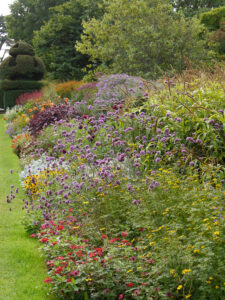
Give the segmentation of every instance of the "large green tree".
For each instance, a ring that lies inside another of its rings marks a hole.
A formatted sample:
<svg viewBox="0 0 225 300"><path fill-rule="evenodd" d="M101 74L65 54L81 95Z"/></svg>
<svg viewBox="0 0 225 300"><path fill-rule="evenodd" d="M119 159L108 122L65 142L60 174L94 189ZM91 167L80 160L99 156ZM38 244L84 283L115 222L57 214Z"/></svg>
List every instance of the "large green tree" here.
<svg viewBox="0 0 225 300"><path fill-rule="evenodd" d="M219 7L225 5L225 0L170 0L170 2L176 9L177 10L181 9L185 14L185 15L189 16L198 15L203 12L206 11L210 10L210 9Z"/></svg>
<svg viewBox="0 0 225 300"><path fill-rule="evenodd" d="M84 31L82 37L82 41L76 44L76 49L84 54L89 55L93 64L97 61L101 61L102 65L101 68L109 67L112 72L125 72L134 75L153 77L158 75L160 69L166 71L172 67L178 70L182 70L185 66L186 57L197 62L204 55L203 41L198 38L203 29L198 20L194 18L192 20L186 19L179 13L174 12L172 7L167 0L109 0L103 19L94 19L83 23Z"/></svg>
<svg viewBox="0 0 225 300"><path fill-rule="evenodd" d="M82 70L88 62L88 57L76 51L74 47L76 41L80 40L82 29L82 21L92 17L97 17L103 14L103 8L101 4L102 0L71 0L51 10L53 13L51 18L39 31L35 32L33 43L37 53L43 60L49 72L57 79L71 79L69 78L81 79L84 74Z"/></svg>
<svg viewBox="0 0 225 300"><path fill-rule="evenodd" d="M213 47L215 51L219 54L218 58L224 60L225 58L225 6L217 8L216 8L209 11L200 15L200 19L201 23L205 25L208 29L210 32L209 39L210 45L212 41L213 43Z"/></svg>
<svg viewBox="0 0 225 300"><path fill-rule="evenodd" d="M8 41L9 41L8 34L7 36L6 26L5 22L4 17L2 14L0 17L0 50L1 50L4 44Z"/></svg>
<svg viewBox="0 0 225 300"><path fill-rule="evenodd" d="M6 17L7 29L9 37L13 38L15 41L22 40L27 41L25 42L31 43L33 38L33 33L35 30L39 30L42 25L50 18L51 14L51 10L49 8L59 5L67 1L68 0L16 0L10 5L10 9L11 13L10 15Z"/></svg>

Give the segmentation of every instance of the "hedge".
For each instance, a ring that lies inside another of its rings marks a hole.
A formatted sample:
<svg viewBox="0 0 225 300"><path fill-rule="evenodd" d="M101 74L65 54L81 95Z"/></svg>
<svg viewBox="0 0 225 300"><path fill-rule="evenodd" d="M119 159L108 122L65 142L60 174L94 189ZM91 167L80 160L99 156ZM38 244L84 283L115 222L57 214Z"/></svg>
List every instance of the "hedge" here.
<svg viewBox="0 0 225 300"><path fill-rule="evenodd" d="M3 102L4 102L3 104L3 108L5 109L9 107L12 107L16 105L16 99L22 94L26 93L30 93L34 91L32 88L32 90L22 89L24 90L20 89L22 90L16 90L4 91Z"/></svg>
<svg viewBox="0 0 225 300"><path fill-rule="evenodd" d="M26 90L24 89L33 90L39 90L43 87L43 83L39 81L27 80L3 80L1 83L1 89L4 90Z"/></svg>

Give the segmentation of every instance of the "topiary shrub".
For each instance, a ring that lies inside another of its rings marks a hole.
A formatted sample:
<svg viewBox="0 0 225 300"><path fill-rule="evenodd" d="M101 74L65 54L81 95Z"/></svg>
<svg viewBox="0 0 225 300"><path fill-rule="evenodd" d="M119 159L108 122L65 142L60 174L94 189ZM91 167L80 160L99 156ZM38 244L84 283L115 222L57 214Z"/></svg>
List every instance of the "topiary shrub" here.
<svg viewBox="0 0 225 300"><path fill-rule="evenodd" d="M24 55L34 56L35 54L33 47L29 44L25 42L21 41L19 42L18 42L13 46L11 48L9 52L10 55L14 57L15 57L19 54Z"/></svg>
<svg viewBox="0 0 225 300"><path fill-rule="evenodd" d="M1 86L3 90L22 90L20 89L27 90L25 89L34 90L39 90L43 87L43 83L41 81L25 80L7 80L7 79L2 82Z"/></svg>
<svg viewBox="0 0 225 300"><path fill-rule="evenodd" d="M14 106L19 95L18 93L22 91L22 93L29 92L36 90L40 90L43 85L39 80L43 79L45 68L43 63L40 58L36 57L32 46L25 42L21 41L15 44L9 51L10 56L5 59L0 66L0 79L2 79L1 85L1 89L5 91L4 100L4 108Z"/></svg>

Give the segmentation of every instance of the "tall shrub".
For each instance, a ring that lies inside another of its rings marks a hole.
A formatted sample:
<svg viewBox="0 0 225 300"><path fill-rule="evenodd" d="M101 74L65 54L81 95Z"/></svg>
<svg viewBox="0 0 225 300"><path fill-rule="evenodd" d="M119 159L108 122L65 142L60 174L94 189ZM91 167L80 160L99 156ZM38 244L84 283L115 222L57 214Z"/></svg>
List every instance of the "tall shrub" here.
<svg viewBox="0 0 225 300"><path fill-rule="evenodd" d="M17 43L11 48L9 52L10 56L5 59L0 66L0 80L2 78L1 87L4 92L4 108L14 106L19 95L27 92L31 92L35 90L40 90L43 84L39 81L43 78L45 68L43 63L41 59L35 56L32 46L22 41Z"/></svg>

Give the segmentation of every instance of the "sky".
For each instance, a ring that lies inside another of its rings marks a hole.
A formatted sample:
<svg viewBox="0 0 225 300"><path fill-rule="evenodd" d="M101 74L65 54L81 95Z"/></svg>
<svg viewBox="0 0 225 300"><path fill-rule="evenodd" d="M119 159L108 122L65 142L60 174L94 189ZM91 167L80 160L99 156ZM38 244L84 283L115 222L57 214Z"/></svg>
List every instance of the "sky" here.
<svg viewBox="0 0 225 300"><path fill-rule="evenodd" d="M13 3L15 0L1 0L0 3L0 15L6 15L10 13L10 9L9 9L8 5Z"/></svg>

